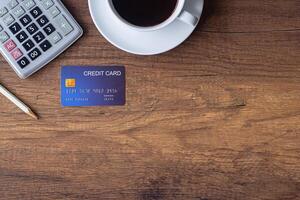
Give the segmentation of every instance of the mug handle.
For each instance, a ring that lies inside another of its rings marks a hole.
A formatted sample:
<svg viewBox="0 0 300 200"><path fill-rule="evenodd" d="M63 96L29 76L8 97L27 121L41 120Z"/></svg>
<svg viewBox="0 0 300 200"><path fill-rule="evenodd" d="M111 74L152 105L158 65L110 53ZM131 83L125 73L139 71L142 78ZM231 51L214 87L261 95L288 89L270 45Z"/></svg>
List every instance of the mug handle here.
<svg viewBox="0 0 300 200"><path fill-rule="evenodd" d="M197 23L199 19L190 13L186 11L184 11L179 15L178 19L183 22L190 25L195 26L196 26Z"/></svg>

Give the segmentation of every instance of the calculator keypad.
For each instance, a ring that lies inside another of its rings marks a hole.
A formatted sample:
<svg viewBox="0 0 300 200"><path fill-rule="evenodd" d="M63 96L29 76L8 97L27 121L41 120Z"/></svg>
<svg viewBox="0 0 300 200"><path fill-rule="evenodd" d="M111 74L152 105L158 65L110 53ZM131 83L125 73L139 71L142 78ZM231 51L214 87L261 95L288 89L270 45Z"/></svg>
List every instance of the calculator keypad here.
<svg viewBox="0 0 300 200"><path fill-rule="evenodd" d="M58 18L57 16L55 20L54 20L56 24L60 29L65 36L67 35L74 30L70 23L67 20L64 16L58 16Z"/></svg>
<svg viewBox="0 0 300 200"><path fill-rule="evenodd" d="M55 31L56 30L54 26L51 24L48 25L43 29L46 34L49 35Z"/></svg>
<svg viewBox="0 0 300 200"><path fill-rule="evenodd" d="M53 18L60 14L60 10L55 6L53 6L53 7L49 9L49 12Z"/></svg>
<svg viewBox="0 0 300 200"><path fill-rule="evenodd" d="M18 18L18 17L22 16L25 12L25 11L21 6L17 6L12 12L14 16Z"/></svg>
<svg viewBox="0 0 300 200"><path fill-rule="evenodd" d="M17 62L22 69L23 69L28 65L30 64L29 60L25 57L23 57Z"/></svg>
<svg viewBox="0 0 300 200"><path fill-rule="evenodd" d="M4 24L9 25L16 20L14 18L11 14L7 14L3 19Z"/></svg>
<svg viewBox="0 0 300 200"><path fill-rule="evenodd" d="M36 59L41 55L41 51L37 48L35 48L35 49L28 54L28 55L31 59L33 61Z"/></svg>
<svg viewBox="0 0 300 200"><path fill-rule="evenodd" d="M32 21L29 15L28 14L24 15L24 16L20 18L20 21L24 27L27 26L31 21L32 23Z"/></svg>
<svg viewBox="0 0 300 200"><path fill-rule="evenodd" d="M41 17L37 19L37 21L40 27L46 26L45 25L49 22L48 18L44 15L42 16Z"/></svg>
<svg viewBox="0 0 300 200"><path fill-rule="evenodd" d="M54 2L51 0L42 0L42 4L45 9L47 10L54 5Z"/></svg>
<svg viewBox="0 0 300 200"><path fill-rule="evenodd" d="M35 33L39 30L36 24L34 23L30 24L26 29L27 30L29 34L33 35Z"/></svg>
<svg viewBox="0 0 300 200"><path fill-rule="evenodd" d="M23 54L20 49L16 48L18 49L15 49L14 52L13 50L11 54L15 60L18 60L22 55L23 57Z"/></svg>
<svg viewBox="0 0 300 200"><path fill-rule="evenodd" d="M22 31L16 35L16 37L20 43L23 43L28 37L28 35L24 32L26 31Z"/></svg>
<svg viewBox="0 0 300 200"><path fill-rule="evenodd" d="M27 40L24 44L23 42L23 46L26 50L27 51L31 50L35 45L31 39Z"/></svg>
<svg viewBox="0 0 300 200"><path fill-rule="evenodd" d="M41 31L39 32L33 36L33 40L34 39L36 43L40 43L41 41L45 39L45 36L44 35Z"/></svg>
<svg viewBox="0 0 300 200"><path fill-rule="evenodd" d="M30 10L32 8L36 5L34 1L32 0L25 0L23 3L23 5L26 10Z"/></svg>
<svg viewBox="0 0 300 200"><path fill-rule="evenodd" d="M55 44L59 42L62 38L59 33L55 32L56 33L51 34L49 37L50 42L53 44Z"/></svg>
<svg viewBox="0 0 300 200"><path fill-rule="evenodd" d="M4 31L5 32L1 32L0 35L0 42L2 43L6 42L9 38L9 35Z"/></svg>
<svg viewBox="0 0 300 200"><path fill-rule="evenodd" d="M1 8L0 9L0 17L3 17L7 12L8 14L8 9L5 7Z"/></svg>
<svg viewBox="0 0 300 200"><path fill-rule="evenodd" d="M8 2L8 6L10 10L11 9L15 8L18 4L17 0L11 0Z"/></svg>
<svg viewBox="0 0 300 200"><path fill-rule="evenodd" d="M12 39L10 40L6 43L4 45L5 49L9 52L10 52L15 48L16 48L17 45L15 43Z"/></svg>
<svg viewBox="0 0 300 200"><path fill-rule="evenodd" d="M40 16L42 13L41 9L39 7L35 7L34 9L30 11L30 12L32 16L32 17L36 18Z"/></svg>
<svg viewBox="0 0 300 200"><path fill-rule="evenodd" d="M68 45L61 41L65 37L75 30L75 29L66 16L63 11L64 8L60 7L56 2L58 0L7 0L7 4L0 3L0 46L2 45L5 50L17 64L20 69L24 69L44 54L47 61L48 57L45 53L60 44L65 46ZM43 61L41 59L37 62ZM75 37L79 38L79 35Z"/></svg>
<svg viewBox="0 0 300 200"><path fill-rule="evenodd" d="M14 34L18 33L22 28L21 27L16 21L14 24L9 27L10 31Z"/></svg>
<svg viewBox="0 0 300 200"><path fill-rule="evenodd" d="M45 52L51 48L52 47L51 43L47 40L46 40L39 45L41 49Z"/></svg>

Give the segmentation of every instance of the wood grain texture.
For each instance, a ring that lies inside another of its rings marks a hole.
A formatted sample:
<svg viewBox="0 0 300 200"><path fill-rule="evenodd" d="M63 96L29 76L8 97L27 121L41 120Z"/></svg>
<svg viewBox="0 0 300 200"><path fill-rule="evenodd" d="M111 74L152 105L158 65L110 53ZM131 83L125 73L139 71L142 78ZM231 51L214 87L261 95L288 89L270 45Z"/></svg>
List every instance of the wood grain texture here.
<svg viewBox="0 0 300 200"><path fill-rule="evenodd" d="M241 200L300 200L300 18L300 0L207 0L204 15L196 31L183 45L167 53L157 56L136 56L120 51L108 43L96 30L89 15L87 0L64 0L65 4L76 17L85 30L84 37L52 63L29 79L20 81L1 56L0 80L7 87L35 109L42 118L39 122L33 121L17 109L4 98L0 96L0 199L125 199L150 200L154 199ZM123 107L71 108L61 108L60 104L59 77L60 65L79 65L124 64L127 69L127 105Z"/></svg>

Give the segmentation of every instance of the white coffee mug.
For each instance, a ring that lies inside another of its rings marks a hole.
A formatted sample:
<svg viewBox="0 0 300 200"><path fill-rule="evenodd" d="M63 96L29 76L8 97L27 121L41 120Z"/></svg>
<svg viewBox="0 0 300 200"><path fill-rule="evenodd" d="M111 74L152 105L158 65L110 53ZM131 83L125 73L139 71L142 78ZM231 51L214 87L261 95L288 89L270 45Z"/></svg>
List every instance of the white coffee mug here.
<svg viewBox="0 0 300 200"><path fill-rule="evenodd" d="M168 19L161 23L157 25L149 27L143 27L134 25L128 22L119 15L114 6L112 0L107 0L108 2L109 7L114 16L122 23L130 28L140 31L153 31L164 28L165 27L176 20L179 20L187 24L192 26L196 26L198 22L199 19L188 11L184 9L184 6L187 0L177 0L177 5L173 13Z"/></svg>

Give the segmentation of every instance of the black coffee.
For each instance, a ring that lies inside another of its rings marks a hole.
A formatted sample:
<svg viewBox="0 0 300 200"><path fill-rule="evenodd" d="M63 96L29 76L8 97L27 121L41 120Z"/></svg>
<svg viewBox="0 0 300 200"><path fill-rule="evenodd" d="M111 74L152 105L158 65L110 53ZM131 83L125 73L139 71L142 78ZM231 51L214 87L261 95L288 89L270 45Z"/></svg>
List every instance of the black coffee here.
<svg viewBox="0 0 300 200"><path fill-rule="evenodd" d="M130 23L137 26L146 27L154 26L159 24L163 22L169 18L173 13L177 5L177 0L112 0L113 6L114 4L115 9L121 17Z"/></svg>

